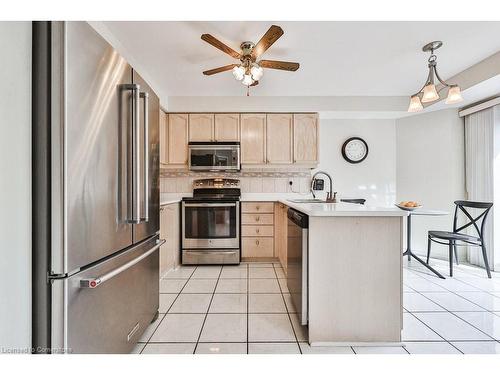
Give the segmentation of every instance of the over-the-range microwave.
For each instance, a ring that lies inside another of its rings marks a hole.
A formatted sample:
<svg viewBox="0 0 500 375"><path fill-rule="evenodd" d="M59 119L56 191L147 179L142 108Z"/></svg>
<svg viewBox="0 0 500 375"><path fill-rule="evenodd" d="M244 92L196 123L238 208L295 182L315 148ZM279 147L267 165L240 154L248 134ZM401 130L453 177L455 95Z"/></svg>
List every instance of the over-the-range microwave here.
<svg viewBox="0 0 500 375"><path fill-rule="evenodd" d="M193 171L240 171L240 142L189 142L189 169Z"/></svg>

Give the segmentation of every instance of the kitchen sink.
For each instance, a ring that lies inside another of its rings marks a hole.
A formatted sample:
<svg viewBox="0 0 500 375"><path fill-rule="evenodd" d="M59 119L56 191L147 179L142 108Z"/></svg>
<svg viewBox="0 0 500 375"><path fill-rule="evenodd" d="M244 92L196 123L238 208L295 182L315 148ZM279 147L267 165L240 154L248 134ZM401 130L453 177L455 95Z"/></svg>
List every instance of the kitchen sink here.
<svg viewBox="0 0 500 375"><path fill-rule="evenodd" d="M314 198L311 198L307 199L289 199L290 202L297 203L326 203L325 201L320 199Z"/></svg>

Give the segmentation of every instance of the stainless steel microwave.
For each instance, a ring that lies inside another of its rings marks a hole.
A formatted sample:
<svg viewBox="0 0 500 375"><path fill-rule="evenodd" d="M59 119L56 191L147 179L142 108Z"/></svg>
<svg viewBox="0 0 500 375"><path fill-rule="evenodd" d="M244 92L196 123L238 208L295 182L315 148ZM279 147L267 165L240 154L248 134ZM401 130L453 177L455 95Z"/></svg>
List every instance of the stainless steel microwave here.
<svg viewBox="0 0 500 375"><path fill-rule="evenodd" d="M189 169L195 171L240 171L240 142L189 142Z"/></svg>

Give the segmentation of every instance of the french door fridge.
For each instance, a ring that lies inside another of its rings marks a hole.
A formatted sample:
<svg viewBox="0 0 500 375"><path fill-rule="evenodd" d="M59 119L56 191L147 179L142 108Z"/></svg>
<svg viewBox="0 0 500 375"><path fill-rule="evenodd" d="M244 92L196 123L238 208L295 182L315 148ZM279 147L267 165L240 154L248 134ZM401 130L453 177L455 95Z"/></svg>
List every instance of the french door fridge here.
<svg viewBox="0 0 500 375"><path fill-rule="evenodd" d="M131 351L149 323L156 318L159 304L159 181L159 99L151 88L117 51L112 48L87 22L33 22L33 347L36 352L126 353Z"/></svg>

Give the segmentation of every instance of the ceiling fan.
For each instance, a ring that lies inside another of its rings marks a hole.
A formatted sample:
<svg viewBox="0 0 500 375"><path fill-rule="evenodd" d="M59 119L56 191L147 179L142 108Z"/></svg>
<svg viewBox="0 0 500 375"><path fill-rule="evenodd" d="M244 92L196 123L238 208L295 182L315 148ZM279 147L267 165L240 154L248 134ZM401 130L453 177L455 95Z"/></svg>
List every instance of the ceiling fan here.
<svg viewBox="0 0 500 375"><path fill-rule="evenodd" d="M261 55L284 34L280 26L272 25L268 30L256 44L247 40L240 44L241 52L237 52L208 33L201 35L201 39L234 58L240 60L240 63L232 64L205 71L202 73L205 75L211 75L230 70L232 70L233 76L247 87L254 86L258 84L263 75L263 68L277 69L291 71L296 71L299 67L299 63L283 61L269 60L258 60Z"/></svg>

